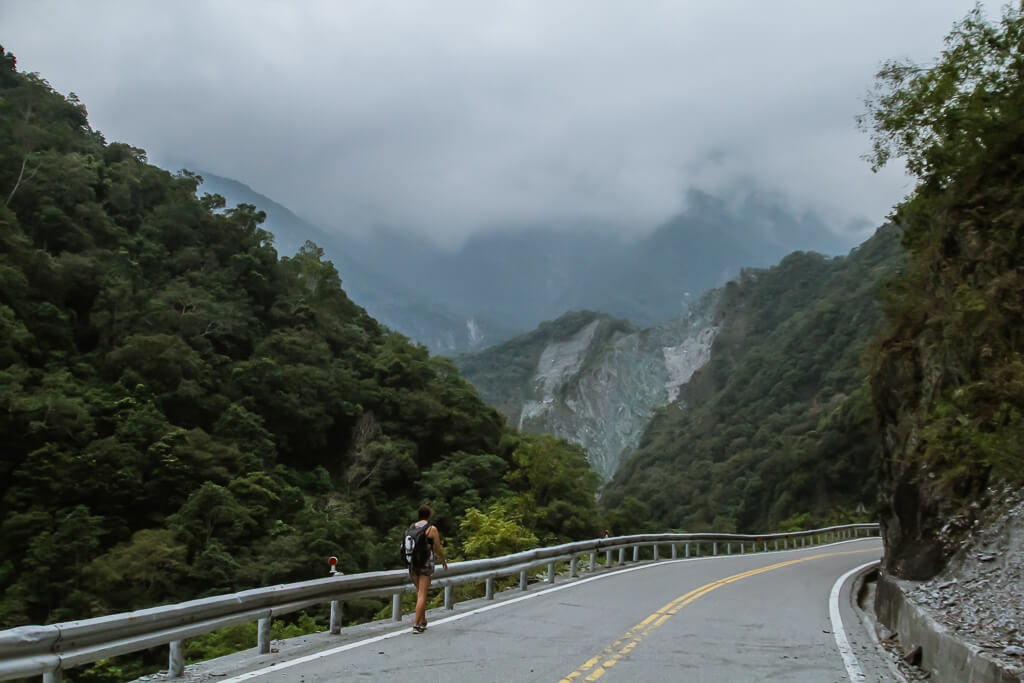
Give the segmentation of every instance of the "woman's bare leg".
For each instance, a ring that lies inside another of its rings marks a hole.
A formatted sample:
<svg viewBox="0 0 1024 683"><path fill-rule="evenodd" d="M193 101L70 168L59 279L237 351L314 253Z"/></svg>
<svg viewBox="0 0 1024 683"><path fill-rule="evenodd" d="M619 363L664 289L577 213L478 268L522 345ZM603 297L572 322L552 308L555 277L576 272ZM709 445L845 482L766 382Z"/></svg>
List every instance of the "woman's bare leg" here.
<svg viewBox="0 0 1024 683"><path fill-rule="evenodd" d="M428 594L431 577L421 575L417 577L417 598L415 614L415 625L426 624L425 611L425 607Z"/></svg>

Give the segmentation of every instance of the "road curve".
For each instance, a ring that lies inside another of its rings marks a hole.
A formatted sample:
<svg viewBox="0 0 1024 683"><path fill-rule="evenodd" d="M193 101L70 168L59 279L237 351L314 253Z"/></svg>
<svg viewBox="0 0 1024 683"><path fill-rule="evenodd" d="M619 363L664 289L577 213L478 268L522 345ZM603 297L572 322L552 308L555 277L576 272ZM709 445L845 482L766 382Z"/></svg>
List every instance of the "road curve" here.
<svg viewBox="0 0 1024 683"><path fill-rule="evenodd" d="M378 635L343 634L322 651L269 663L250 660L249 672L223 671L215 680L228 682L305 683L358 680L375 681L542 681L548 683L590 681L762 681L813 682L850 680L883 681L889 678L850 604L848 585L833 589L840 576L881 556L881 545L877 537L791 551L645 563L530 592L508 591L492 602L478 601L457 606L455 613L437 609L429 615L430 627L424 635L412 635L408 616L401 625L377 626ZM844 634L833 634L833 624L838 617L846 627ZM830 615L830 594L839 601ZM850 660L860 660L856 668L848 669Z"/></svg>

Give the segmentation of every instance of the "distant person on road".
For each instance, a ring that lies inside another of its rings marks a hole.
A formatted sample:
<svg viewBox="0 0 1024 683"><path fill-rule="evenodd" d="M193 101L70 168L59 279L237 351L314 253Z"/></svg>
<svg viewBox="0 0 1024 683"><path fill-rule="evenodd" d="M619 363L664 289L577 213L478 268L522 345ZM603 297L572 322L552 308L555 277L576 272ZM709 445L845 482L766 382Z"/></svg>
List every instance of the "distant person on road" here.
<svg viewBox="0 0 1024 683"><path fill-rule="evenodd" d="M435 565L435 558L439 558L445 570L448 566L441 544L439 530L431 523L432 509L424 504L418 508L418 520L407 529L403 543L403 553L409 569L410 577L417 590L417 598L413 633L424 633L427 627L425 614L426 602L430 584Z"/></svg>

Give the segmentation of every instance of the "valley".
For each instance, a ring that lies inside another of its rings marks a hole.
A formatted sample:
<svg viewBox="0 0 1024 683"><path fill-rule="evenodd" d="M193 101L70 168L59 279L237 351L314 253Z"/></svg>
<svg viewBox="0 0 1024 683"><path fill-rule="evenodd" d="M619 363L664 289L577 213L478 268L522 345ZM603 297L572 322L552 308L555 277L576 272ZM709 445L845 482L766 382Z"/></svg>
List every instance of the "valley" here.
<svg viewBox="0 0 1024 683"><path fill-rule="evenodd" d="M350 231L344 204L317 225L237 179L177 164L153 165L145 149L104 137L75 93L63 94L0 47L0 507L0 628L70 621L321 576L326 556L349 574L394 569L396 544L417 506L428 503L450 559L473 560L604 535L673 531L760 533L878 520L884 544L879 585L962 628L956 636L1023 672L1021 632L1005 616L1024 613L1020 600L1024 417L1024 84L1024 3L989 21L979 5L954 26L934 63L891 60L881 66L858 123L870 137L872 170L900 161L914 186L870 235L861 222L817 214L754 182L718 183L716 191L680 183L674 213L644 226L585 218L589 211L480 224L457 240L381 219ZM227 629L189 639L187 656L199 659L240 648L250 633ZM151 653L95 665L87 681L139 676L159 666ZM345 602L348 624L380 619L394 607L378 595ZM291 636L320 630L331 617L320 608L280 626ZM972 599L1009 604L968 609Z"/></svg>

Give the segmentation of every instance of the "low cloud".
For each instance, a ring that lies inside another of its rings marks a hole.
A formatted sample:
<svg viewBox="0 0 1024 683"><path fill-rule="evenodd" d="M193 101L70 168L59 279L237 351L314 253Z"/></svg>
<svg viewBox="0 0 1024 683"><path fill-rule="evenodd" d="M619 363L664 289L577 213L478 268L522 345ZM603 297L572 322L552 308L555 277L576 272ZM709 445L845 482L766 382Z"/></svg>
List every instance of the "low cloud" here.
<svg viewBox="0 0 1024 683"><path fill-rule="evenodd" d="M864 219L875 225L913 186L897 167L874 175L861 157L870 144L854 123L881 60L904 55L923 62L938 56L944 35L974 4L969 0L839 3L785 1L677 2L408 2L58 2L40 0L5 4L0 14L6 48L18 56L20 68L40 72L60 92L75 91L87 105L92 124L109 138L144 147L156 162L176 160L242 181L328 228L358 230L384 225L455 244L475 231L502 226L589 222L626 232L647 230L681 210L688 188L728 193L731 188L753 186L785 196L795 208L825 215L837 230Z"/></svg>

